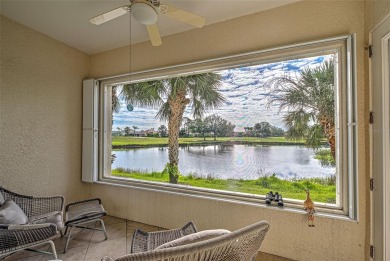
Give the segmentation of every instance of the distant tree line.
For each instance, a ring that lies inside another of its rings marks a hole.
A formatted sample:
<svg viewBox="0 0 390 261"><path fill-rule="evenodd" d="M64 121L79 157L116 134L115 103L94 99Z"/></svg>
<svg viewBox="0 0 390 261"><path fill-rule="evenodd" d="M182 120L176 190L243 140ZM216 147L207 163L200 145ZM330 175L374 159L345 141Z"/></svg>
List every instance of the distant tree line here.
<svg viewBox="0 0 390 261"><path fill-rule="evenodd" d="M217 115L213 114L203 119L201 118L195 119L191 119L185 116L183 119L182 125L179 131L179 137L203 137L205 141L205 137L214 137L214 140L216 140L216 137L228 137L234 135L234 131L235 125L228 121ZM159 137L168 137L168 130L165 125L161 125L158 129Z"/></svg>
<svg viewBox="0 0 390 261"><path fill-rule="evenodd" d="M253 127L244 127L245 132L234 132L235 125L220 116L214 114L205 118L191 119L187 117L184 117L179 133L179 137L203 137L204 141L208 137L213 137L215 141L217 137L229 137L238 136L266 138L267 137L280 137L285 136L285 131L281 128L274 126L267 122L256 123ZM144 136L151 137L168 137L169 130L166 125L160 125L156 131L152 132L146 132ZM135 136L137 129L140 129L136 126L131 126L134 128L127 127L123 128L124 136ZM119 135L123 130L117 127Z"/></svg>
<svg viewBox="0 0 390 261"><path fill-rule="evenodd" d="M245 132L245 136L250 137L258 137L262 138L269 137L281 137L285 135L284 129L274 126L267 122L259 122L261 123L257 123L252 127L244 127Z"/></svg>
<svg viewBox="0 0 390 261"><path fill-rule="evenodd" d="M234 131L235 125L223 118L217 115L213 114L203 119L200 118L192 120L188 118L184 118L183 122L183 126L180 130L181 137L191 137L189 136L201 137L205 140L206 137L213 137L215 141L217 137L228 137L234 135Z"/></svg>
<svg viewBox="0 0 390 261"><path fill-rule="evenodd" d="M139 136L156 137L160 137L159 132L155 131L153 130L155 129L142 130L139 132L136 130L140 128L136 126L132 126L132 128L131 128L127 126L122 129L118 127L117 126L117 131L115 136Z"/></svg>
<svg viewBox="0 0 390 261"><path fill-rule="evenodd" d="M235 136L258 137L262 138L269 137L281 137L285 135L285 131L281 128L274 126L267 122L263 122L257 123L252 127L244 127L245 133L233 132L236 126L230 122L220 116L214 114L202 119L201 118L195 119L191 119L187 117L183 117L182 127L180 128L179 135L181 137L203 137L204 141L208 137L213 137L215 141L217 137L231 137ZM168 130L165 125L161 125L158 129L159 137L168 137Z"/></svg>

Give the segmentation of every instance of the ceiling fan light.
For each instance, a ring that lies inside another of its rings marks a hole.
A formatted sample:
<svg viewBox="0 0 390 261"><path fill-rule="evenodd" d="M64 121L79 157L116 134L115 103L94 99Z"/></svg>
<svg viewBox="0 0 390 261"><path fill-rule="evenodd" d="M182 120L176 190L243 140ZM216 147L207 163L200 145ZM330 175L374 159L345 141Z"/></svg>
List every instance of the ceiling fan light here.
<svg viewBox="0 0 390 261"><path fill-rule="evenodd" d="M131 9L131 13L135 20L136 20L142 24L147 25L151 25L156 23L157 21L157 11L150 5L146 3L142 2L137 2L132 4Z"/></svg>

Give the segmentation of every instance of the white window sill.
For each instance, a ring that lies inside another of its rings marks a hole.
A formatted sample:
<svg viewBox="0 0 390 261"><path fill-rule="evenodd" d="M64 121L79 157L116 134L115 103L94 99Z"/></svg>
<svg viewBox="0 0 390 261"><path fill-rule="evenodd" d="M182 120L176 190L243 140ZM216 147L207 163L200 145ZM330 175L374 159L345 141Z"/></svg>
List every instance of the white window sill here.
<svg viewBox="0 0 390 261"><path fill-rule="evenodd" d="M106 177L95 182L95 184L116 186L162 193L167 193L182 196L187 196L206 199L245 205L250 206L270 209L278 211L284 211L302 214L307 214L303 208L303 200L284 199L284 207L280 207L275 205L269 205L265 204L265 196L247 194L244 193L210 189L188 186L190 185L182 185L154 182L125 178L115 177L116 178ZM352 219L338 206L334 204L316 203L316 216L321 217L357 222Z"/></svg>

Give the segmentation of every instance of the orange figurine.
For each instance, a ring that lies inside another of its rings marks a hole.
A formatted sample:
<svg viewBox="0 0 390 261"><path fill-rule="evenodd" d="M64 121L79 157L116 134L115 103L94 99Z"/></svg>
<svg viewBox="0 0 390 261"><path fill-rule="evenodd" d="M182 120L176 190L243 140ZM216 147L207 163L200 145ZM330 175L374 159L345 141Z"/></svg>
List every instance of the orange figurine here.
<svg viewBox="0 0 390 261"><path fill-rule="evenodd" d="M308 226L311 227L315 227L314 223L314 219L315 207L313 202L310 197L310 193L309 190L306 190L306 192L307 196L305 201L304 202L304 209L308 214Z"/></svg>

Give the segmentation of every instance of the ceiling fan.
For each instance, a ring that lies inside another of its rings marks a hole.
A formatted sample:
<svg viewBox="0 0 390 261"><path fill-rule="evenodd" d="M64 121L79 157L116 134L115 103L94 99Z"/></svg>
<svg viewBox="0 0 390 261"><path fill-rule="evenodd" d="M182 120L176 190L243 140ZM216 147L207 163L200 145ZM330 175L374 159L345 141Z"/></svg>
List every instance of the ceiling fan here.
<svg viewBox="0 0 390 261"><path fill-rule="evenodd" d="M171 6L163 4L160 4L160 0L129 0L130 4L115 9L94 17L89 20L92 24L99 25L121 16L129 12L138 22L146 26L151 42L153 46L160 46L162 43L159 31L157 26L158 14L159 13L196 27L201 28L205 25L205 18L181 9Z"/></svg>

